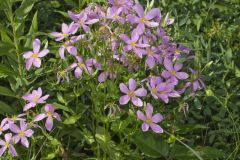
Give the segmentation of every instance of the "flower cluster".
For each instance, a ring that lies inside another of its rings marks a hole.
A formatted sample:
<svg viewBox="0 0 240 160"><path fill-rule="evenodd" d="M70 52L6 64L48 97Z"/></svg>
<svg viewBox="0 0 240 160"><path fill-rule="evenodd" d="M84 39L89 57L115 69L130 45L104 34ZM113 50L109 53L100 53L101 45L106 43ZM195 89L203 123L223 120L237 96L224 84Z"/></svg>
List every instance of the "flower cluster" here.
<svg viewBox="0 0 240 160"><path fill-rule="evenodd" d="M4 118L1 122L0 129L0 135L4 133L4 138L5 140L0 139L0 145L2 146L0 150L0 156L2 156L7 149L8 149L13 156L17 156L17 153L14 147L14 145L20 142L23 146L27 148L29 147L29 143L28 138L32 137L34 132L33 129L41 126L39 126L35 123L42 120L45 118L47 118L45 125L46 129L49 131L51 131L53 127L53 119L60 121L60 117L58 113L54 112L54 106L51 104L46 104L44 108L46 110L38 115L32 120L28 122L28 118L26 113L20 114L16 116L8 117ZM31 110L30 109L37 106L37 104L42 104L46 103L45 101L50 96L48 95L42 96L42 90L43 89L39 88L37 90L33 90L32 93L24 95L25 96L21 97L29 103L24 106L23 111Z"/></svg>
<svg viewBox="0 0 240 160"><path fill-rule="evenodd" d="M146 132L150 129L156 133L163 133L163 129L157 124L165 118L159 113L153 114L153 106L148 102L157 101L164 103L169 103L172 98L176 99L182 96L188 88L193 93L205 87L203 82L199 77L199 73L193 69L186 67L186 63L192 59L190 55L190 49L174 42L165 30L165 29L175 21L167 17L163 20L159 8L145 9L140 3L135 3L131 0L109 0L108 6L91 5L79 12L67 12L72 21L70 24L62 23L61 27L61 31L49 33L57 43L61 43L57 54L62 60L67 59L66 61L71 63L56 75L59 83L65 80L70 81L69 75L74 71L74 76L77 80L81 77L91 75L93 76L98 75L97 79L99 83L103 83L108 80L120 79L119 88L122 95L119 98L119 104L139 107L136 113L138 119L143 120L142 131ZM21 97L28 103L23 108L24 113L16 116L4 118L1 123L0 128L0 135L4 133L4 140L0 139L0 157L4 154L7 149L14 156L18 155L13 145L19 143L28 148L29 146L29 138L33 136L34 128L41 127L36 123L45 119L45 127L48 131L52 131L54 119L61 121L60 115L55 112L55 107L51 104L45 104L50 95L44 95L42 89L39 88ZM50 52L46 47L41 51L41 42L38 38L33 41L33 51L28 51L23 54L23 57L26 61L26 70L29 71L33 65L39 69L42 63L40 58L44 57ZM43 112L39 114L35 109L39 105L44 105L42 108ZM123 77L128 77L128 82L127 86L121 76L126 73L128 74ZM29 118L27 113L32 112L37 116ZM145 110L145 114L140 110Z"/></svg>

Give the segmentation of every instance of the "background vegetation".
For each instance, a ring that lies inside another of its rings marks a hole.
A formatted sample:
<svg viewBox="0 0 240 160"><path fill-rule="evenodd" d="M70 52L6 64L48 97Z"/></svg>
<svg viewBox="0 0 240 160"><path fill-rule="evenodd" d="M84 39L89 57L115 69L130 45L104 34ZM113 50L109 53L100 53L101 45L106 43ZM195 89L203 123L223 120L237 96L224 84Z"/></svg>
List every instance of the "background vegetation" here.
<svg viewBox="0 0 240 160"><path fill-rule="evenodd" d="M84 111L93 106L84 106L87 97L81 96L82 92L88 92L87 96L96 96L96 102L101 102L104 94L92 86L90 81L85 87L80 83L76 86L70 86L73 90L81 86L81 93L66 94L67 84L58 85L54 76L61 68L57 68L57 72L52 66L47 66L43 69L39 69L29 75L23 69L22 53L30 48L33 38L38 37L50 44L54 42L48 37L48 33L58 30L62 22L70 22L66 12L70 10L79 11L88 4L94 2L104 4L106 0L24 0L3 0L0 4L0 110L1 116L21 113L23 102L19 98L33 85L40 86L48 85L52 95L57 92L57 99L52 100L63 111L64 118L63 125L59 124L57 131L44 136L34 137L30 150L19 149L21 159L25 159L27 153L28 159L37 159L41 157L47 159L79 159L171 159L188 160L197 159L196 154L205 159L218 159L231 160L240 159L240 124L239 120L240 108L240 27L240 0L160 0L154 2L154 7L160 7L163 17L168 13L170 17L175 19L175 23L169 28L169 32L175 40L191 48L196 55L194 65L201 73L201 77L206 85L206 89L197 93L194 98L185 97L182 106L171 106L165 114L166 118L163 128L167 128L167 133L160 136L150 133L144 134L138 133L139 128L132 129L131 121L136 121L131 116L121 120L117 117L110 117L104 114L97 116ZM76 112L73 108L68 108L70 101L76 97L82 97L79 103L82 109ZM54 56L57 52L57 48L51 48L52 52L49 61L58 64ZM178 111L180 107L185 107L186 105L190 106L186 115ZM112 84L107 84L114 91L119 89ZM86 129L85 125L90 125L92 133ZM86 114L92 118L86 119L81 115ZM151 2L141 0L143 5ZM9 1L13 2L13 7L9 7ZM109 127L104 124L111 124Z"/></svg>

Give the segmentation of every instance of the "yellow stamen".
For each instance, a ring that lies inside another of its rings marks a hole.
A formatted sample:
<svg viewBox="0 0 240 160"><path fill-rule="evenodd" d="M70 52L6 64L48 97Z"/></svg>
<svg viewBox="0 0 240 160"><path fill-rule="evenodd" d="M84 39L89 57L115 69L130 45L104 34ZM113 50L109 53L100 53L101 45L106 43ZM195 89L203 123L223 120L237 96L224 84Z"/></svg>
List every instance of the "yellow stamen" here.
<svg viewBox="0 0 240 160"><path fill-rule="evenodd" d="M157 92L157 88L155 87L153 88L152 89L152 93L156 94Z"/></svg>
<svg viewBox="0 0 240 160"><path fill-rule="evenodd" d="M165 91L160 91L160 94L165 94Z"/></svg>
<svg viewBox="0 0 240 160"><path fill-rule="evenodd" d="M137 46L136 45L136 42L132 42L131 45L133 47Z"/></svg>
<svg viewBox="0 0 240 160"><path fill-rule="evenodd" d="M128 94L129 97L134 97L135 96L134 91L130 90Z"/></svg>
<svg viewBox="0 0 240 160"><path fill-rule="evenodd" d="M4 146L7 147L9 147L10 143L9 142L5 142Z"/></svg>
<svg viewBox="0 0 240 160"><path fill-rule="evenodd" d="M151 123L152 121L150 117L147 117L146 119L146 123Z"/></svg>
<svg viewBox="0 0 240 160"><path fill-rule="evenodd" d="M145 19L144 18L140 18L140 22L144 23L145 21Z"/></svg>
<svg viewBox="0 0 240 160"><path fill-rule="evenodd" d="M38 53L33 53L32 58L38 58Z"/></svg>
<svg viewBox="0 0 240 160"><path fill-rule="evenodd" d="M176 73L175 69L174 71L173 69L171 72L171 75L175 75Z"/></svg>
<svg viewBox="0 0 240 160"><path fill-rule="evenodd" d="M148 56L152 56L153 55L153 51L149 49L148 48L147 53Z"/></svg>
<svg viewBox="0 0 240 160"><path fill-rule="evenodd" d="M83 63L78 63L78 66L81 67L85 67L85 64Z"/></svg>
<svg viewBox="0 0 240 160"><path fill-rule="evenodd" d="M47 111L47 116L50 117L54 116L53 115L53 113L49 111L48 113Z"/></svg>
<svg viewBox="0 0 240 160"><path fill-rule="evenodd" d="M78 22L81 26L83 23L80 19Z"/></svg>
<svg viewBox="0 0 240 160"><path fill-rule="evenodd" d="M20 137L24 137L25 134L24 131L20 131L19 134Z"/></svg>

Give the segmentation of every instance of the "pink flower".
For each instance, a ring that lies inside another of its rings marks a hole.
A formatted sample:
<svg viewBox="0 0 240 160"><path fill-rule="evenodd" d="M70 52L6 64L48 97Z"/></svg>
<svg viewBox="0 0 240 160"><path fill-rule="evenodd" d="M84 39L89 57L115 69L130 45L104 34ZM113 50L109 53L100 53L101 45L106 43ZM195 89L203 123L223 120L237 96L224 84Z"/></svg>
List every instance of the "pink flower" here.
<svg viewBox="0 0 240 160"><path fill-rule="evenodd" d="M40 52L41 42L39 39L35 39L33 42L33 51L29 51L24 53L23 56L26 60L26 68L28 71L31 67L33 65L38 68L41 66L41 59L39 58L46 56L49 52L49 50L47 49L45 49L41 51Z"/></svg>
<svg viewBox="0 0 240 160"><path fill-rule="evenodd" d="M149 126L153 131L153 132L158 133L163 133L163 129L158 125L156 124L162 121L163 120L163 116L159 113L158 113L154 115L152 115L153 111L153 106L149 103L147 103L146 113L146 117L144 114L144 113L139 110L138 109L137 114L138 118L144 122L142 125L142 131L145 132L149 130Z"/></svg>
<svg viewBox="0 0 240 160"><path fill-rule="evenodd" d="M143 105L143 103L141 99L137 97L143 97L147 95L147 93L146 89L142 88L136 89L136 82L133 78L129 79L129 88L124 84L122 83L119 85L121 92L125 93L127 95L121 96L119 101L121 105L125 105L126 104L131 100L134 105L140 107L144 106Z"/></svg>
<svg viewBox="0 0 240 160"><path fill-rule="evenodd" d="M17 156L17 153L13 145L14 144L14 140L12 139L12 135L13 134L9 133L4 135L5 139L5 141L1 140L0 139L0 144L2 147L0 150L0 158L6 150L7 149L9 149L10 153L14 156Z"/></svg>
<svg viewBox="0 0 240 160"><path fill-rule="evenodd" d="M34 120L34 122L40 121L44 119L45 118L47 118L45 125L46 129L49 131L51 131L53 127L53 118L54 118L59 121L61 121L59 114L53 111L55 110L53 105L52 104L48 104L46 105L45 106L45 113L42 113L36 116Z"/></svg>
<svg viewBox="0 0 240 160"><path fill-rule="evenodd" d="M73 21L69 26L67 24L63 23L62 26L62 32L53 32L50 34L54 37L56 37L55 41L56 39L56 41L60 41L72 34L75 34L76 33L78 28L74 23Z"/></svg>
<svg viewBox="0 0 240 160"><path fill-rule="evenodd" d="M22 118L27 114L20 114L18 115L13 115L11 118L9 117L4 118L2 121L6 121L8 123L6 125L10 126L9 125L16 122L17 121L26 121L26 119Z"/></svg>
<svg viewBox="0 0 240 160"><path fill-rule="evenodd" d="M25 105L23 110L25 111L36 106L37 104L41 104L45 103L45 101L49 96L50 95L46 95L42 97L42 90L39 86L38 90L33 90L31 94L24 95L22 98L25 100L27 100L29 103Z"/></svg>
<svg viewBox="0 0 240 160"><path fill-rule="evenodd" d="M27 137L31 137L32 136L34 132L30 129L28 129L28 126L26 122L22 121L20 121L20 128L15 124L10 124L9 127L11 131L17 134L17 136L16 134L13 138L15 142L16 143L17 143L21 140L22 145L23 145L28 148L29 147L29 143L27 139Z"/></svg>
<svg viewBox="0 0 240 160"><path fill-rule="evenodd" d="M76 78L78 78L82 76L83 71L84 71L88 74L92 74L93 73L93 69L92 67L97 64L95 59L88 59L84 62L83 58L79 56L76 56L76 58L78 62L76 63L71 64L68 68L67 71L71 70L75 68L76 68L74 72Z"/></svg>

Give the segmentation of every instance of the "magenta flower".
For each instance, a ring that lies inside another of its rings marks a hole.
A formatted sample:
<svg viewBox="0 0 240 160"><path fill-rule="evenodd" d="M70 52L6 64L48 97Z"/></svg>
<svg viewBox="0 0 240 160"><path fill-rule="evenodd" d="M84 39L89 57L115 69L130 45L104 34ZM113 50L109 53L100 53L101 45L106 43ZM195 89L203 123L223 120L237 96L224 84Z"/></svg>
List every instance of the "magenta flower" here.
<svg viewBox="0 0 240 160"><path fill-rule="evenodd" d="M161 56L158 54L157 53L158 49L155 47L150 47L152 48L147 48L146 53L147 58L145 63L149 66L150 69L152 69L155 65L156 62L161 62Z"/></svg>
<svg viewBox="0 0 240 160"><path fill-rule="evenodd" d="M187 73L183 72L179 72L183 66L182 64L175 64L174 67L172 61L167 58L165 58L164 61L164 65L167 70L165 70L162 72L162 76L165 78L169 78L170 76L170 80L174 85L178 84L178 79L180 80L184 80L188 78L190 76Z"/></svg>
<svg viewBox="0 0 240 160"><path fill-rule="evenodd" d="M8 121L9 120L5 118L5 120L4 118L1 122L0 129L0 136L4 130L5 131L9 129Z"/></svg>
<svg viewBox="0 0 240 160"><path fill-rule="evenodd" d="M194 92L198 90L200 90L204 88L205 88L205 84L204 83L199 77L198 72L190 68L191 73L192 71L193 77L194 79L192 83L193 89Z"/></svg>
<svg viewBox="0 0 240 160"><path fill-rule="evenodd" d="M25 111L36 106L37 104L41 104L45 103L45 101L49 96L50 95L46 95L42 97L42 90L39 86L38 90L33 90L32 93L25 95L22 97L23 99L29 102L29 103L25 105L23 110Z"/></svg>
<svg viewBox="0 0 240 160"><path fill-rule="evenodd" d="M143 105L143 103L141 99L137 97L143 97L147 95L147 93L146 89L142 88L136 89L136 82L133 78L129 79L129 88L123 83L122 83L119 85L121 92L125 93L127 95L121 96L119 101L121 105L125 105L126 104L131 100L134 105L140 107L144 106Z"/></svg>
<svg viewBox="0 0 240 160"><path fill-rule="evenodd" d="M153 111L153 106L149 103L147 103L146 113L146 117L144 114L144 113L139 110L138 109L137 114L138 118L144 122L142 125L142 131L145 132L149 130L149 126L153 131L153 132L158 133L163 133L163 129L158 125L156 124L162 121L163 120L163 116L159 113L158 113L154 115L152 115Z"/></svg>
<svg viewBox="0 0 240 160"><path fill-rule="evenodd" d="M114 8L119 9L119 8L126 14L128 13L131 8L133 4L133 1L131 0L108 0L108 3L111 4L112 8Z"/></svg>
<svg viewBox="0 0 240 160"><path fill-rule="evenodd" d="M139 38L139 35L137 31L135 29L132 33L131 38L130 40L129 37L127 35L123 34L120 35L120 38L128 45L124 46L124 50L125 52L129 52L129 51L133 50L139 58L142 58L142 55L145 54L145 50L139 49L141 48L145 48L150 46L147 44L143 44L138 42Z"/></svg>
<svg viewBox="0 0 240 160"><path fill-rule="evenodd" d="M42 113L36 116L34 120L34 122L40 121L44 119L44 118L48 118L47 119L45 123L45 126L48 131L51 131L53 127L53 118L54 118L59 121L61 121L61 119L59 115L59 114L54 111L55 110L53 105L52 104L49 104L45 105L45 113Z"/></svg>
<svg viewBox="0 0 240 160"><path fill-rule="evenodd" d="M113 20L113 21L117 21L123 24L124 24L125 21L123 17L120 16L120 14L122 11L122 9L120 8L108 8L107 13L107 18Z"/></svg>
<svg viewBox="0 0 240 160"><path fill-rule="evenodd" d="M84 35L78 35L80 36L75 36L71 37L71 38L70 40L65 42L64 45L62 45L59 49L59 54L61 58L62 59L66 58L65 57L64 53L66 48L67 52L68 50L68 53L74 56L78 55L77 54L77 49L74 45L76 42L84 38L86 36Z"/></svg>
<svg viewBox="0 0 240 160"><path fill-rule="evenodd" d="M107 78L111 79L115 79L116 77L116 73L106 71L102 71L104 72L100 73L99 77L98 75L98 80L100 83L105 81Z"/></svg>
<svg viewBox="0 0 240 160"><path fill-rule="evenodd" d="M17 121L26 121L25 117L24 119L23 117L27 114L18 114L20 115L15 116L17 115L13 115L11 118L9 117L4 118L2 121L7 121L7 125L9 126L11 124L16 122Z"/></svg>
<svg viewBox="0 0 240 160"><path fill-rule="evenodd" d="M27 137L31 137L32 136L34 132L30 129L28 129L28 126L26 122L22 121L20 121L20 128L15 124L10 124L9 127L11 131L17 134L17 136L16 134L13 138L16 144L17 143L21 140L21 144L28 148L29 147L29 143L27 139Z"/></svg>
<svg viewBox="0 0 240 160"><path fill-rule="evenodd" d="M133 7L136 12L138 16L132 15L128 15L127 17L128 21L130 21L132 23L137 23L138 25L136 29L140 35L141 34L144 33L145 29L145 25L149 27L155 27L159 26L159 23L157 22L149 21L151 20L157 16L160 12L159 13L159 9L155 8L151 10L145 15L144 14L144 10L142 5L141 4L137 4Z"/></svg>
<svg viewBox="0 0 240 160"><path fill-rule="evenodd" d="M38 68L41 66L41 59L39 59L45 56L49 53L49 50L47 49L45 49L41 51L40 52L41 42L39 39L35 39L33 42L33 51L29 51L24 53L23 56L26 60L26 68L28 71L31 67L33 65Z"/></svg>
<svg viewBox="0 0 240 160"><path fill-rule="evenodd" d="M68 14L73 21L77 23L75 24L79 27L82 27L83 29L86 33L90 31L90 29L88 25L90 25L98 22L100 20L98 19L90 19L89 21L87 14L84 12L82 12L78 14L74 14L73 12L69 11L68 10Z"/></svg>
<svg viewBox="0 0 240 160"><path fill-rule="evenodd" d="M168 97L180 97L179 93L178 92L174 90L174 85L173 83L169 83L165 82L166 83L161 83L158 85L157 86L157 96L166 103L170 102L169 101Z"/></svg>
<svg viewBox="0 0 240 160"><path fill-rule="evenodd" d="M13 145L14 144L14 140L12 138L12 133L8 133L4 135L5 139L5 141L1 140L0 141L0 145L2 146L0 150L0 157L2 156L7 149L9 149L10 153L14 156L17 156L17 153Z"/></svg>
<svg viewBox="0 0 240 160"><path fill-rule="evenodd" d="M60 41L72 34L75 34L76 33L78 28L74 23L73 21L69 26L67 24L63 23L62 26L62 32L53 32L50 34L54 37L56 37L55 41L56 39L56 41Z"/></svg>
<svg viewBox="0 0 240 160"><path fill-rule="evenodd" d="M158 99L158 95L160 91L159 85L161 85L159 84L163 82L162 81L160 77L153 76L152 78L151 76L150 83L149 82L148 87L151 92L152 96L156 99Z"/></svg>
<svg viewBox="0 0 240 160"><path fill-rule="evenodd" d="M76 78L78 78L82 76L83 71L84 71L88 74L92 74L93 73L93 69L92 67L96 64L96 60L94 59L88 59L84 62L83 58L79 56L76 56L76 58L78 62L76 63L71 64L68 68L67 70L69 71L70 70L75 68L75 69L74 73Z"/></svg>

